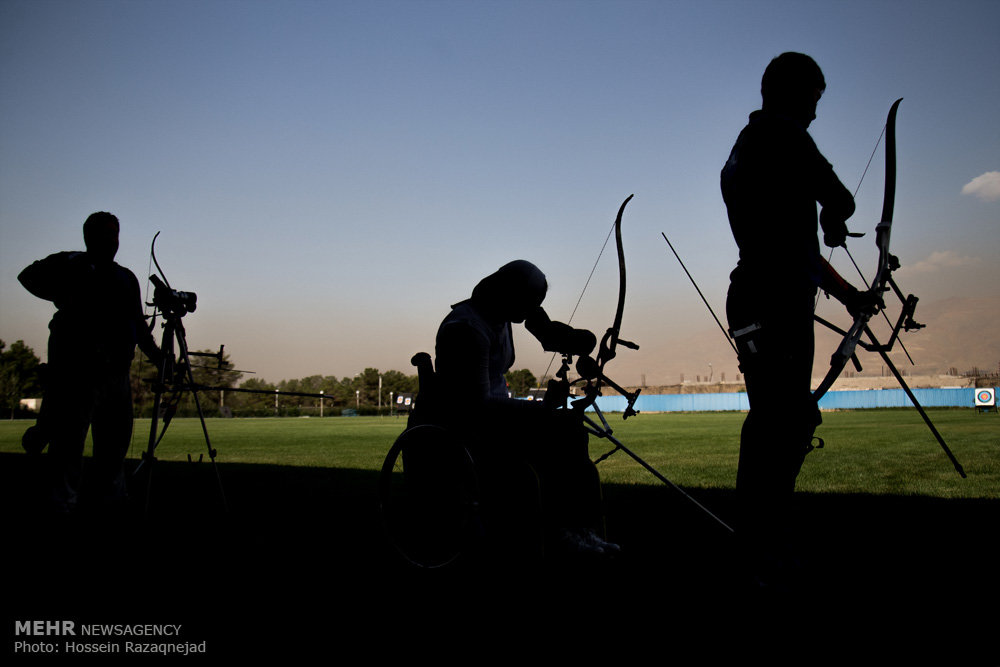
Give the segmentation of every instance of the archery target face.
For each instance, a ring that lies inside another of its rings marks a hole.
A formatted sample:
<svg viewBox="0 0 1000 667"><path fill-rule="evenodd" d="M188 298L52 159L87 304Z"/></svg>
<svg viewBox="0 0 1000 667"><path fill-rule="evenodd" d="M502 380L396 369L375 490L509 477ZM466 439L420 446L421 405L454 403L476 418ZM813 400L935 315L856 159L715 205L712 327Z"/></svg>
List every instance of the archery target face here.
<svg viewBox="0 0 1000 667"><path fill-rule="evenodd" d="M978 406L995 406L995 389L991 388L987 388L985 389L976 389L975 398L975 404Z"/></svg>

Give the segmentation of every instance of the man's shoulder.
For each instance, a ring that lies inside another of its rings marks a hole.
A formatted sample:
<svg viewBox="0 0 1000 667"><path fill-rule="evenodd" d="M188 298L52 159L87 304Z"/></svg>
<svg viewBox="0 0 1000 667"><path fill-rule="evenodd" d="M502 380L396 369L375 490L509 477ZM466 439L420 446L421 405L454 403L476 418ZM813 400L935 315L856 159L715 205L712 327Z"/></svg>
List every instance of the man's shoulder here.
<svg viewBox="0 0 1000 667"><path fill-rule="evenodd" d="M134 273L129 269L115 262L114 261L113 267L117 275L122 279L138 284L138 280Z"/></svg>
<svg viewBox="0 0 1000 667"><path fill-rule="evenodd" d="M60 251L51 254L35 262L36 265L56 265L61 266L74 261L79 260L85 256L85 251Z"/></svg>
<svg viewBox="0 0 1000 667"><path fill-rule="evenodd" d="M759 110L752 113L748 123L741 132L730 155L729 163L741 162L758 163L767 166L796 165L812 161L822 156L807 129L789 118ZM731 168L732 164L726 163Z"/></svg>

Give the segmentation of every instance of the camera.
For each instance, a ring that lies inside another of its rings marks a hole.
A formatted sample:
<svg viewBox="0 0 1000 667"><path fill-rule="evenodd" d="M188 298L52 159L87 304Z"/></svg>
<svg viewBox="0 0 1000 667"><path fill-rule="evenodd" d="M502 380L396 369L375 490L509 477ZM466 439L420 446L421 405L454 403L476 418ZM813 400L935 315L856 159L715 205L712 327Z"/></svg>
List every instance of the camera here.
<svg viewBox="0 0 1000 667"><path fill-rule="evenodd" d="M153 300L153 304L164 313L182 317L186 314L196 310L197 297L195 293L173 290L162 281L156 274L150 276L150 280L155 285Z"/></svg>

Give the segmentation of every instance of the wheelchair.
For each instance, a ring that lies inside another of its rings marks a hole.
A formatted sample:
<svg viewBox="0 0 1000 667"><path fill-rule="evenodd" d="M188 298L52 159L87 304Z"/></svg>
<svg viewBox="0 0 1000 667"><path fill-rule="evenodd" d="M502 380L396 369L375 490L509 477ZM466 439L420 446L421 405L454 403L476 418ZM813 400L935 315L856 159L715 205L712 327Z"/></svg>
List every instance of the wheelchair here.
<svg viewBox="0 0 1000 667"><path fill-rule="evenodd" d="M384 529L390 543L405 561L418 568L441 568L471 557L485 554L528 561L541 558L544 551L539 478L534 469L525 462L473 455L476 436L434 423L434 416L421 411L419 397L435 395L435 375L429 353L418 353L410 361L418 369L419 389L417 404L404 431L395 441L384 460L379 476L378 493Z"/></svg>

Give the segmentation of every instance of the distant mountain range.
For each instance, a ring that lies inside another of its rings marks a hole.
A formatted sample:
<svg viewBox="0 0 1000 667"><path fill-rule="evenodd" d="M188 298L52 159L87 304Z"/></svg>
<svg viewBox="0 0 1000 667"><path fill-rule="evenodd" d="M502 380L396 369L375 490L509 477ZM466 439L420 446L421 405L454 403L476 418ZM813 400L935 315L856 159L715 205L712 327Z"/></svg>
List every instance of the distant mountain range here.
<svg viewBox="0 0 1000 667"><path fill-rule="evenodd" d="M1000 369L1000 295L955 298L934 302L918 303L916 320L927 325L925 329L907 334L904 342L919 367L928 372L947 373L950 368L955 368L960 374L975 367L985 371L996 372Z"/></svg>

